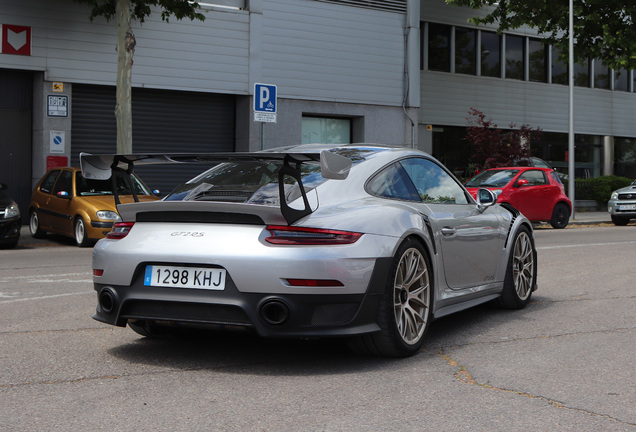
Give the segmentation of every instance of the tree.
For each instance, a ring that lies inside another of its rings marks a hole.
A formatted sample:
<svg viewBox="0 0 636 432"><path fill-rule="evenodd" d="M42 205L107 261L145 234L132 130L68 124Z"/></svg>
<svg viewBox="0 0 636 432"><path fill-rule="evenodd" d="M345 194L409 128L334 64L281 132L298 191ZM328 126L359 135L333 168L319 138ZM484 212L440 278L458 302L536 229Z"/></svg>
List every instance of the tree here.
<svg viewBox="0 0 636 432"><path fill-rule="evenodd" d="M131 83L133 59L136 44L136 40L131 25L133 20L137 20L141 23L152 14L152 5L161 7L161 19L169 23L169 18L173 15L179 20L186 18L204 21L206 17L198 11L199 5L196 1L180 0L74 0L75 2L90 5L91 13L89 18L92 22L95 17L102 16L109 22L115 17L117 32L117 51L118 55L116 91L116 105L115 112L117 128L117 154L132 154L132 88Z"/></svg>
<svg viewBox="0 0 636 432"><path fill-rule="evenodd" d="M529 159L531 155L530 146L532 142L540 139L541 128L532 128L527 125L523 125L518 129L514 123L509 124L510 130L500 130L493 121L486 118L484 113L474 108L469 108L469 115L466 119L468 123L465 139L473 149L474 153L471 159L476 170L481 171L485 169L508 166L523 165L525 160Z"/></svg>
<svg viewBox="0 0 636 432"><path fill-rule="evenodd" d="M577 62L583 65L589 59L600 59L607 66L615 70L636 68L636 25L632 19L636 14L636 2L632 0L574 0L573 5L574 25L573 30L575 46L574 55ZM477 24L492 24L498 22L500 32L527 26L534 28L546 39L546 43L556 46L559 50L561 61L566 65L568 56L569 0L445 0L449 4L479 9L489 7L490 12L484 17L474 17L469 20Z"/></svg>

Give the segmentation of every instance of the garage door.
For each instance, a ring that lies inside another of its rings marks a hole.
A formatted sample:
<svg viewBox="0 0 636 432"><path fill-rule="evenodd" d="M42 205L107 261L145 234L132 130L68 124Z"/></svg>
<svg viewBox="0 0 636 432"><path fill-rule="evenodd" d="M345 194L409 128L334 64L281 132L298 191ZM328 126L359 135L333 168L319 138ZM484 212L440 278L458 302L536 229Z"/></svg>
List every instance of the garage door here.
<svg viewBox="0 0 636 432"><path fill-rule="evenodd" d="M227 95L134 88L132 105L133 117L133 153L216 152L231 152L235 150L235 96ZM71 160L73 165L79 165L79 152L98 153L116 153L115 87L73 84L72 93L72 121ZM159 189L163 196L176 186L204 170L206 166L178 165L141 167L136 170L151 189Z"/></svg>

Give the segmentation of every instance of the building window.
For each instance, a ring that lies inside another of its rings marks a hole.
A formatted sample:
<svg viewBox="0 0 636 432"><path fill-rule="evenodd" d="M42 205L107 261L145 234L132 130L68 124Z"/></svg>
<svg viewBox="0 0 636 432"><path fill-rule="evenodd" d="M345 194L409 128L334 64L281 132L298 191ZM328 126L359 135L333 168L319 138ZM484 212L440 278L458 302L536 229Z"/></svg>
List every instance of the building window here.
<svg viewBox="0 0 636 432"><path fill-rule="evenodd" d="M567 63L563 63L560 58L561 51L557 47L553 46L551 50L551 82L557 84L568 85L569 78L568 77L568 68Z"/></svg>
<svg viewBox="0 0 636 432"><path fill-rule="evenodd" d="M537 82L547 82L547 48L541 39L529 38L529 80Z"/></svg>
<svg viewBox="0 0 636 432"><path fill-rule="evenodd" d="M450 72L450 55L451 27L448 25L429 23L428 26L428 69L435 71Z"/></svg>
<svg viewBox="0 0 636 432"><path fill-rule="evenodd" d="M351 143L351 120L344 118L335 118L319 117L303 116L302 121L302 144L316 143L333 144L347 144Z"/></svg>
<svg viewBox="0 0 636 432"><path fill-rule="evenodd" d="M524 37L512 35L505 35L505 39L506 49L505 47L506 78L522 80L524 79Z"/></svg>
<svg viewBox="0 0 636 432"><path fill-rule="evenodd" d="M590 87L590 73L589 69L588 62L583 63L585 64L575 63L574 70L574 82L575 86L586 87Z"/></svg>
<svg viewBox="0 0 636 432"><path fill-rule="evenodd" d="M455 32L455 72L458 73L474 75L476 74L476 31L472 29L456 27Z"/></svg>
<svg viewBox="0 0 636 432"><path fill-rule="evenodd" d="M613 71L614 77L614 85L613 89L619 91L629 91L628 83L629 81L629 71L623 68L622 69Z"/></svg>
<svg viewBox="0 0 636 432"><path fill-rule="evenodd" d="M605 89L611 89L610 76L610 69L603 64L601 60L594 60L594 88Z"/></svg>
<svg viewBox="0 0 636 432"><path fill-rule="evenodd" d="M494 32L482 31L481 34L480 59L481 65L481 75L485 76L501 78L501 36Z"/></svg>

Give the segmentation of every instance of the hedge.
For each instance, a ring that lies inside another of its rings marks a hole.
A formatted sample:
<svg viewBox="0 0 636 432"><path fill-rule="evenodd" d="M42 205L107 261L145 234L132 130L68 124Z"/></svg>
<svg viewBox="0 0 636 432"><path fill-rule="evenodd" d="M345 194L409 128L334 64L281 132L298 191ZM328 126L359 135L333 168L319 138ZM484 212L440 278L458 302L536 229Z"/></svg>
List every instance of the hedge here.
<svg viewBox="0 0 636 432"><path fill-rule="evenodd" d="M601 206L606 206L612 192L623 187L628 186L632 183L632 180L624 177L617 176L611 175L613 176L603 176L595 178L583 179L575 179L575 200L594 200ZM564 182L566 193L568 192L568 182L566 179Z"/></svg>

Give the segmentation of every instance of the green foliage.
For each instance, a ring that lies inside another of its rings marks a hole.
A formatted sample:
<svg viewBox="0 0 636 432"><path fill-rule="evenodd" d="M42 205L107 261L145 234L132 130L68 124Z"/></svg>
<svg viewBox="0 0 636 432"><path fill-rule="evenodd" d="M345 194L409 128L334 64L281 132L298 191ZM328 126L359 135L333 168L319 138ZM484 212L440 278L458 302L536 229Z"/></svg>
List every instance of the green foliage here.
<svg viewBox="0 0 636 432"><path fill-rule="evenodd" d="M616 176L601 176L601 177L586 179L575 179L575 200L594 200L602 207L606 206L612 192L623 187L628 186L632 183L632 180L624 177ZM568 189L568 182L566 180L564 184L566 192Z"/></svg>
<svg viewBox="0 0 636 432"><path fill-rule="evenodd" d="M131 17L136 20L143 23L146 17L150 16L152 12L151 6L158 6L162 9L161 16L164 21L168 22L171 15L173 15L179 20L184 18L188 18L192 20L196 19L204 21L206 16L197 11L200 5L196 2L191 2L187 0L131 0ZM96 16L103 16L108 21L114 18L117 0L74 0L75 2L89 5L91 8L90 20L92 21Z"/></svg>
<svg viewBox="0 0 636 432"><path fill-rule="evenodd" d="M479 171L490 168L519 165L519 162L530 158L530 144L540 138L541 130L524 125L519 128L513 123L509 124L510 130L500 130L493 121L486 118L484 113L474 108L469 108L469 115L466 119L468 123L467 132L465 139L469 144L474 152L470 162L473 168Z"/></svg>
<svg viewBox="0 0 636 432"><path fill-rule="evenodd" d="M603 60L604 64L616 70L623 68L630 69L636 68L636 25L632 19L636 14L636 2L621 0L574 0L573 5L574 24L575 60L582 65L590 58ZM569 2L565 0L445 0L449 4L479 9L485 8L488 13L485 17L474 17L469 21L479 24L489 24L498 23L500 32L517 29L523 26L528 26L536 29L546 38L546 42L559 48L562 63L567 64L569 19Z"/></svg>

